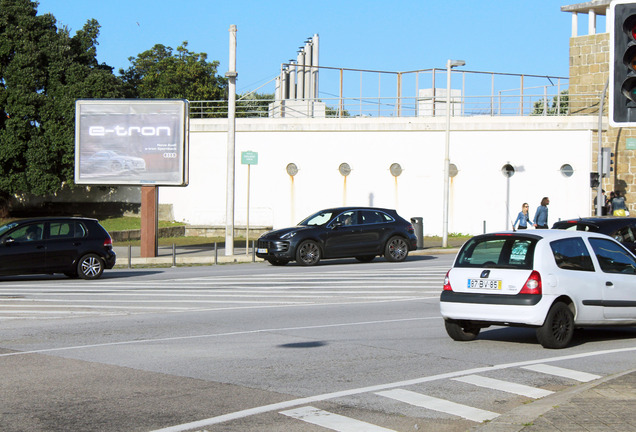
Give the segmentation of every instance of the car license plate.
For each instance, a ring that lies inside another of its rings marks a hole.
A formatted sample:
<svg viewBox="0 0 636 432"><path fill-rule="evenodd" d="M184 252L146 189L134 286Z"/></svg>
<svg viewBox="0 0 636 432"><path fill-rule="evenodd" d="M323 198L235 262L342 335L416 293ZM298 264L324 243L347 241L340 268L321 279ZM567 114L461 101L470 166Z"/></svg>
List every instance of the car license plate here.
<svg viewBox="0 0 636 432"><path fill-rule="evenodd" d="M467 287L475 289L484 289L501 290L502 286L502 280L482 279L468 279Z"/></svg>
<svg viewBox="0 0 636 432"><path fill-rule="evenodd" d="M257 250L257 254L258 253L266 254L268 252L266 248L258 248Z"/></svg>

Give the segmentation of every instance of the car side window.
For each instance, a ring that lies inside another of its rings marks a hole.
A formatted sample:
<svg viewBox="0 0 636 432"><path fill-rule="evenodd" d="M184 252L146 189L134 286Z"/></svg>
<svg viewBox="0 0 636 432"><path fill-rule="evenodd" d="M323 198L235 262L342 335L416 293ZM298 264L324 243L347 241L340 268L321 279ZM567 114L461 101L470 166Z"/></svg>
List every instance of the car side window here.
<svg viewBox="0 0 636 432"><path fill-rule="evenodd" d="M87 234L87 230L85 226L80 222L75 222L74 227L74 238L81 238L86 236Z"/></svg>
<svg viewBox="0 0 636 432"><path fill-rule="evenodd" d="M44 225L42 222L37 224L30 224L19 228L12 232L9 237L15 240L20 242L37 241L43 239Z"/></svg>
<svg viewBox="0 0 636 432"><path fill-rule="evenodd" d="M606 273L636 274L636 259L618 244L609 240L598 238L590 238L589 241L599 262L602 271Z"/></svg>
<svg viewBox="0 0 636 432"><path fill-rule="evenodd" d="M628 242L632 243L636 241L635 238L633 228L629 226L620 229L609 236L613 237L616 240L620 242Z"/></svg>
<svg viewBox="0 0 636 432"><path fill-rule="evenodd" d="M346 226L353 225L357 225L358 223L358 212L356 211L347 211L342 213L338 216L334 222Z"/></svg>
<svg viewBox="0 0 636 432"><path fill-rule="evenodd" d="M384 213L377 211L365 210L360 212L361 214L361 224L370 224L383 223L387 220L383 217Z"/></svg>
<svg viewBox="0 0 636 432"><path fill-rule="evenodd" d="M69 238L74 237L74 230L75 232L74 222L70 222L64 221L66 222L54 222L50 223L49 228L49 239Z"/></svg>
<svg viewBox="0 0 636 432"><path fill-rule="evenodd" d="M590 255L582 239L580 238L566 238L568 239L557 240L550 243L554 258L557 265L561 269L581 271L594 271L594 266Z"/></svg>

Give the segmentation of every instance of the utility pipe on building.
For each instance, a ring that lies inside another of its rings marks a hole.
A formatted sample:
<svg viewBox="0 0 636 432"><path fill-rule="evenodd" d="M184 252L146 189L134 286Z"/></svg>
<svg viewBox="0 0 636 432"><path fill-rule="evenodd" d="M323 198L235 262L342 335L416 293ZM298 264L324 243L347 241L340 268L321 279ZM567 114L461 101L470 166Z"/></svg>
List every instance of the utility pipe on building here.
<svg viewBox="0 0 636 432"><path fill-rule="evenodd" d="M598 129L597 134L598 138L597 159L597 170L599 177L599 183L597 186L596 209L596 216L602 216L602 207L606 204L603 200L603 180L604 174L608 174L607 175L609 181L610 173L611 172L605 173L603 172L602 147L602 139L604 100L609 84L609 78L605 84L603 92L600 97L600 108L598 116Z"/></svg>
<svg viewBox="0 0 636 432"><path fill-rule="evenodd" d="M231 25L229 30L230 34L229 43L229 69L225 75L228 79L228 128L227 151L227 171L226 220L225 249L225 256L230 256L234 254L234 198L235 176L235 121L236 99L236 79L237 75L236 68L236 35L237 29L236 25Z"/></svg>
<svg viewBox="0 0 636 432"><path fill-rule="evenodd" d="M318 70L319 62L319 34L314 34L312 41L312 77L313 86L312 87L312 99L317 99L319 96L319 68Z"/></svg>

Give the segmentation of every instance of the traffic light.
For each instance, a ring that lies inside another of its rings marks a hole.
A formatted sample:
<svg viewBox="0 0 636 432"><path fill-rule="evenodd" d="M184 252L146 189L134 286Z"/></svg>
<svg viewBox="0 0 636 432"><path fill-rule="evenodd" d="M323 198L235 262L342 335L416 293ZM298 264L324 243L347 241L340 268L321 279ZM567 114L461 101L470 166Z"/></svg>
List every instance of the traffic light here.
<svg viewBox="0 0 636 432"><path fill-rule="evenodd" d="M597 188L599 185L599 173L595 172L590 172L590 187L593 188Z"/></svg>
<svg viewBox="0 0 636 432"><path fill-rule="evenodd" d="M611 125L617 127L636 126L636 0L614 0L610 6L609 22L610 36L610 91L609 95L610 109L610 115L609 120Z"/></svg>
<svg viewBox="0 0 636 432"><path fill-rule="evenodd" d="M614 169L613 167L614 163L614 154L609 147L602 147L601 159L602 163L602 177L609 177L611 173Z"/></svg>

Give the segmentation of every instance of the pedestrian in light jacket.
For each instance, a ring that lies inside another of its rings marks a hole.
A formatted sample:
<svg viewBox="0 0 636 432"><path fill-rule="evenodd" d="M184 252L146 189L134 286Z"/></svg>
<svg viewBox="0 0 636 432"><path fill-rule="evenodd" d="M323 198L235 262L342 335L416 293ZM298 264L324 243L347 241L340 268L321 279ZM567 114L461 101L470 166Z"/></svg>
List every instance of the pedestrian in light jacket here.
<svg viewBox="0 0 636 432"><path fill-rule="evenodd" d="M535 228L540 229L548 229L548 206L550 202L548 197L544 197L542 200L540 205L537 209L535 213L534 224Z"/></svg>
<svg viewBox="0 0 636 432"><path fill-rule="evenodd" d="M527 229L528 222L533 223L530 219L529 211L529 207L528 203L523 203L522 208L517 217L517 218L513 224L513 230L519 229L520 230Z"/></svg>

